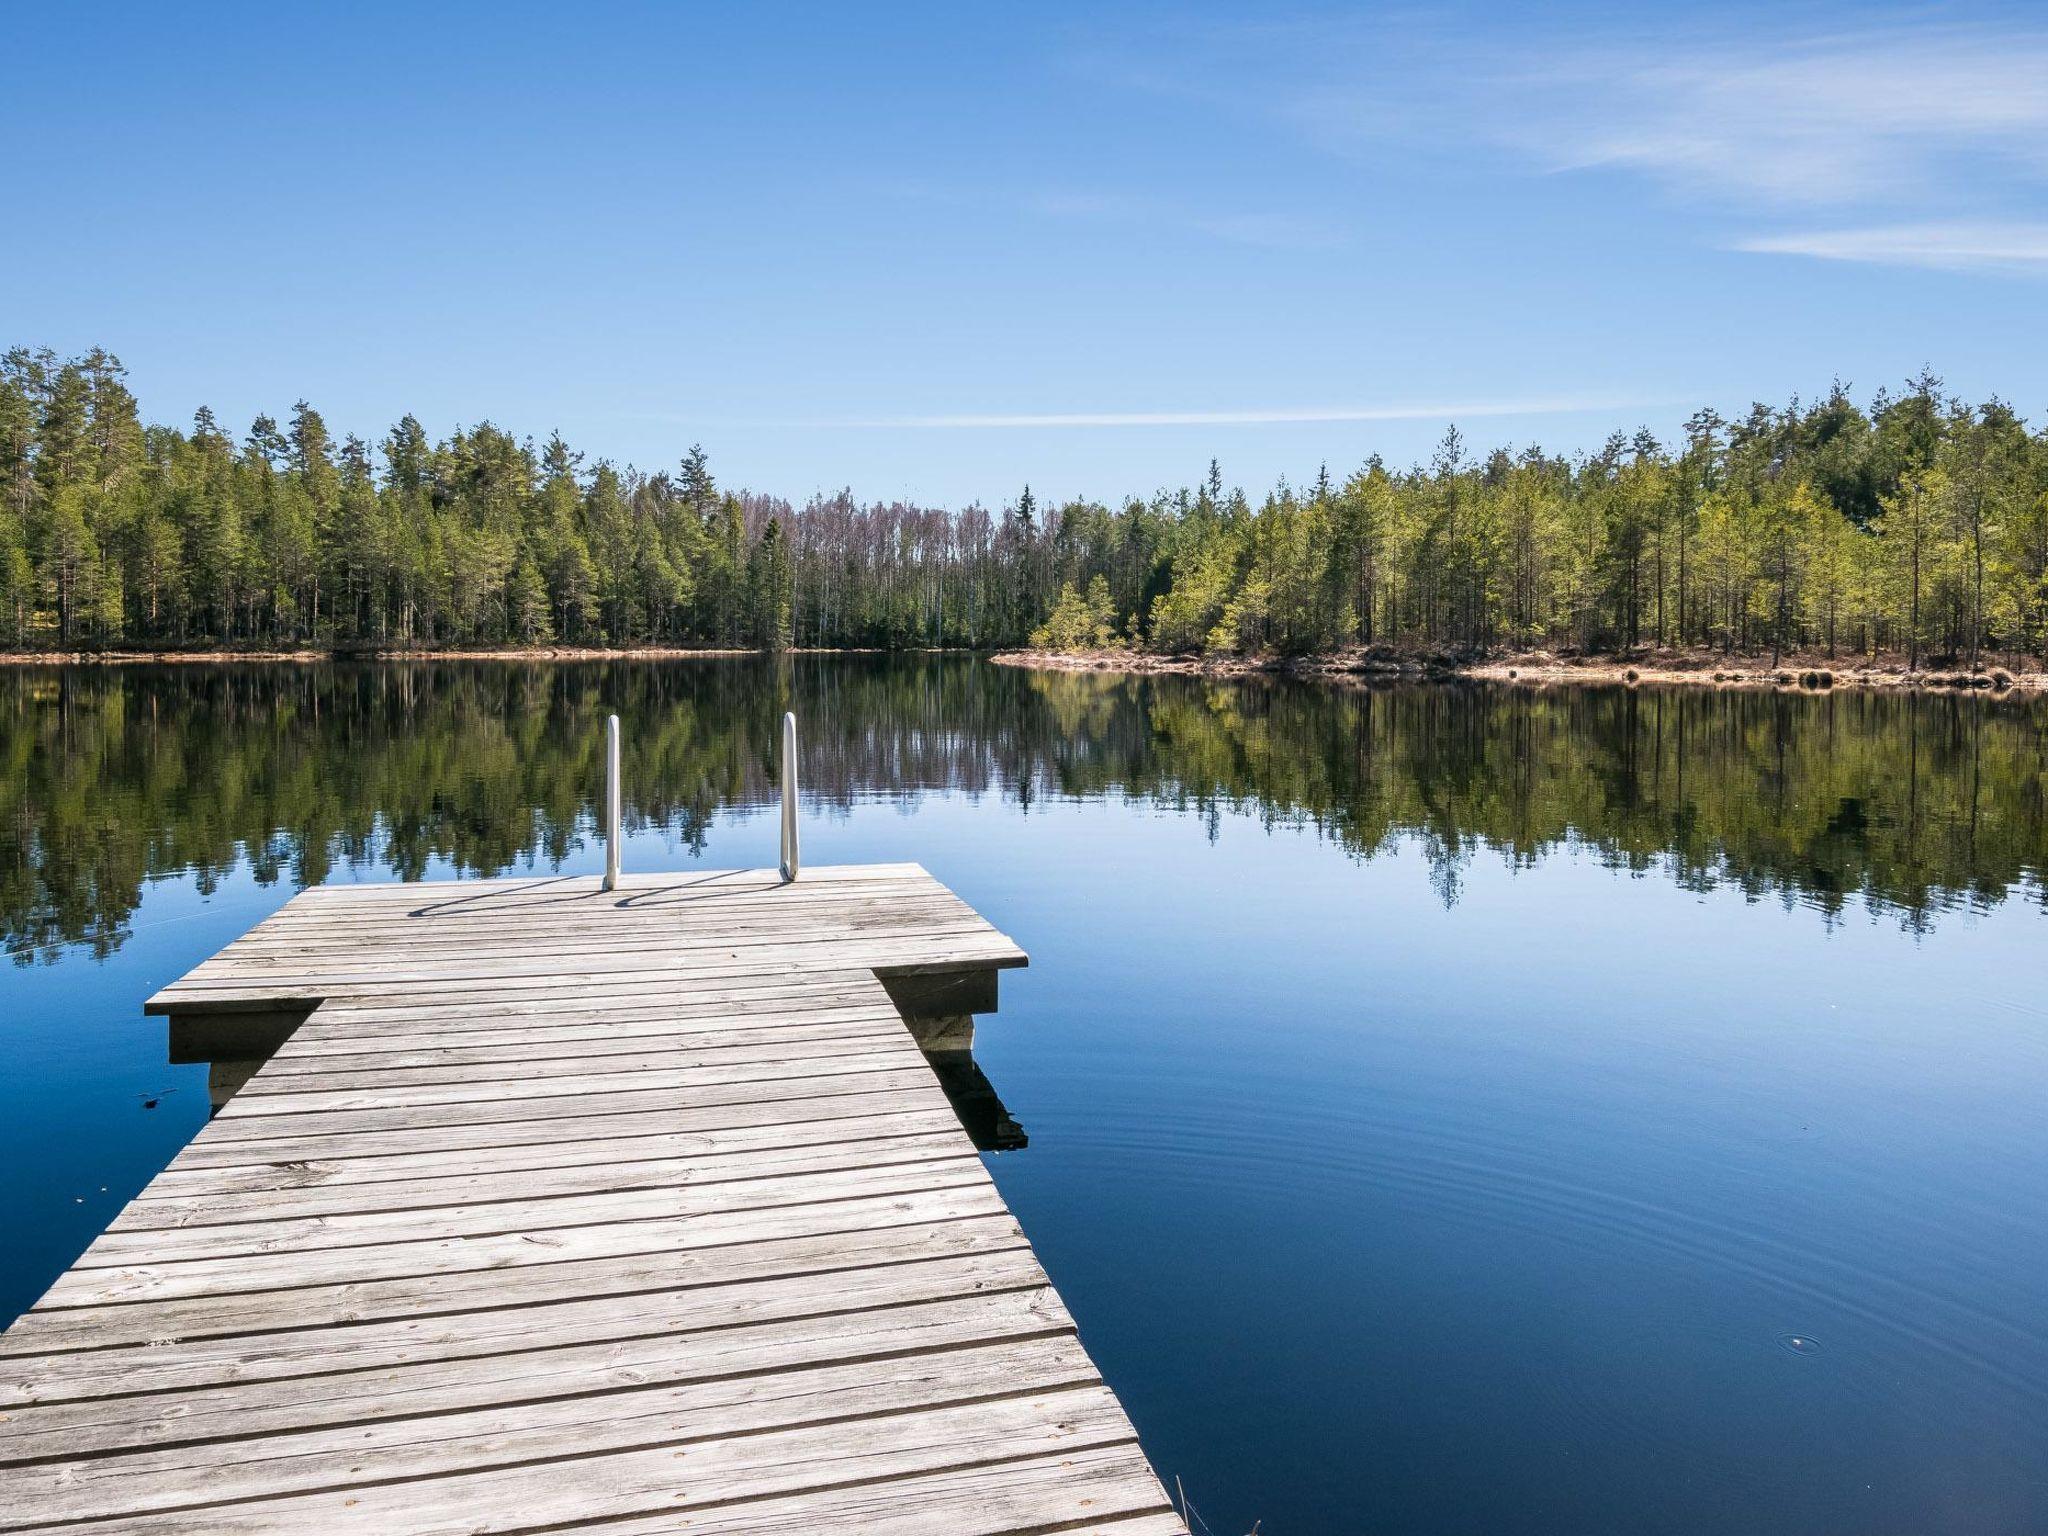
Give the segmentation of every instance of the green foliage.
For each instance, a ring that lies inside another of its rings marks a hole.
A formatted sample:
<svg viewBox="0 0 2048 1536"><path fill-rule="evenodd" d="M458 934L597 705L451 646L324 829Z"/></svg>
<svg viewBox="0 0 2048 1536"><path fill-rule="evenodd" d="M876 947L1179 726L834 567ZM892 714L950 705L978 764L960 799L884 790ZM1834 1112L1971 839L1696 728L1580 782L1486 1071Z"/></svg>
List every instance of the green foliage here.
<svg viewBox="0 0 2048 1536"><path fill-rule="evenodd" d="M1351 645L1798 648L1980 665L1987 653L2048 658L2048 441L1998 400L1966 407L1926 375L1860 409L1839 385L1815 406L1693 416L1679 445L1616 433L1597 453L1566 459L1531 449L1474 456L1452 428L1426 465L1395 471L1375 458L1340 483L1321 468L1306 495L1282 484L1255 506L1211 465L1199 486L1115 505L1079 500L1048 507L1028 489L1001 511L856 503L847 492L798 505L719 489L700 446L666 474L583 461L557 434L539 448L486 422L435 443L409 415L379 445L335 436L304 400L284 424L259 416L239 445L202 409L188 430L143 425L116 358L15 349L0 359L0 643L17 646L532 644L881 647L1138 644L1173 652L1307 653Z"/></svg>
<svg viewBox="0 0 2048 1536"><path fill-rule="evenodd" d="M791 607L791 564L779 521L771 516L750 558L748 574L749 640L761 650L780 651L789 648L792 638Z"/></svg>
<svg viewBox="0 0 2048 1536"><path fill-rule="evenodd" d="M1106 577L1099 573L1090 580L1085 596L1069 581L1061 586L1050 617L1029 636L1031 646L1044 650L1070 652L1106 649L1119 645L1115 608Z"/></svg>

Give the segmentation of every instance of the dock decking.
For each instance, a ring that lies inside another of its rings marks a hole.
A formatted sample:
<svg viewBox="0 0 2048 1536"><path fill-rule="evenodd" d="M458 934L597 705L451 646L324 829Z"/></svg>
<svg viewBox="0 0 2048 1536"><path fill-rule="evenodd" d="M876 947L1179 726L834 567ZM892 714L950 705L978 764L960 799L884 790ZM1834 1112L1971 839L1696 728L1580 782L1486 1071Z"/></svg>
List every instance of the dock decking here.
<svg viewBox="0 0 2048 1536"><path fill-rule="evenodd" d="M180 1029L282 1045L0 1343L0 1531L306 1532L599 1532L1184 1533L1119 1406L950 1109L888 988L959 997L1024 954L919 867L820 868L785 886L772 871L629 876L607 893L594 877L311 888L148 1003Z"/></svg>

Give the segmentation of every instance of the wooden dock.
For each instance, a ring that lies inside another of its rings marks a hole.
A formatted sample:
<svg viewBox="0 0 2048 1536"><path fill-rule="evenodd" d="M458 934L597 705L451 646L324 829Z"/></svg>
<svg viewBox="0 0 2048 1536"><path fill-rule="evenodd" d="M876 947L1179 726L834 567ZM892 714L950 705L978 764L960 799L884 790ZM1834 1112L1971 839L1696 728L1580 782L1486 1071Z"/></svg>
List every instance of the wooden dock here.
<svg viewBox="0 0 2048 1536"><path fill-rule="evenodd" d="M1185 1533L1121 1410L942 1094L906 1019L954 1033L1024 953L919 867L820 868L787 885L771 871L579 878L312 888L151 1000L187 1056L212 1060L223 1097L240 1082L227 1057L265 1057L219 1113L0 1342L0 1531L243 1533L603 1532Z"/></svg>

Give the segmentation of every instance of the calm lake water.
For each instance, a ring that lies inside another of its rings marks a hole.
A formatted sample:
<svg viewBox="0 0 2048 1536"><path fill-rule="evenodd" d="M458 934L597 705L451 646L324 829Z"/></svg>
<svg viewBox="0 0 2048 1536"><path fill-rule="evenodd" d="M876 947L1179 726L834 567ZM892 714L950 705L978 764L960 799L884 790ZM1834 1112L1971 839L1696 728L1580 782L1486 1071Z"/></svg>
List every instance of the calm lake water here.
<svg viewBox="0 0 2048 1536"><path fill-rule="evenodd" d="M0 971L0 1319L23 1309L207 1117L206 1068L171 1066L141 1000L311 882L592 869L603 713L623 716L631 870L773 864L775 723L786 706L803 720L807 861L919 860L1033 954L979 1032L978 1059L1030 1143L990 1164L1169 1485L1177 1475L1209 1530L1260 1533L2040 1532L2048 1523L2048 705L2016 699L1425 687L1391 689L1025 674L966 659L785 663L7 670L0 674L0 924L15 965Z"/></svg>

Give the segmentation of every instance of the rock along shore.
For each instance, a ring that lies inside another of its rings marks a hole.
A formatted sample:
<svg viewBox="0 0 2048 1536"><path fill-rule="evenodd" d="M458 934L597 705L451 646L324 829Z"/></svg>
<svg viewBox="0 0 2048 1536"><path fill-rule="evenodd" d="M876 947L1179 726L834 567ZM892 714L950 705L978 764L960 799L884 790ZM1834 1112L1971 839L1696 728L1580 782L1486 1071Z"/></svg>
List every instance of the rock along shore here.
<svg viewBox="0 0 2048 1536"><path fill-rule="evenodd" d="M1845 688L1982 689L1993 692L2048 690L2048 673L1984 665L1977 670L1926 668L1910 670L1902 662L1782 657L1774 667L1768 658L1692 653L1662 653L1637 659L1610 657L1565 657L1541 651L1473 657L1442 653L1359 649L1300 657L1196 656L1110 650L1071 653L1025 650L996 653L995 664L1050 671L1219 677L1262 675L1391 681L1460 678L1527 684L1660 684L1786 688L1820 691Z"/></svg>

